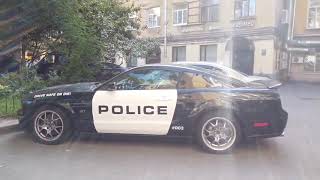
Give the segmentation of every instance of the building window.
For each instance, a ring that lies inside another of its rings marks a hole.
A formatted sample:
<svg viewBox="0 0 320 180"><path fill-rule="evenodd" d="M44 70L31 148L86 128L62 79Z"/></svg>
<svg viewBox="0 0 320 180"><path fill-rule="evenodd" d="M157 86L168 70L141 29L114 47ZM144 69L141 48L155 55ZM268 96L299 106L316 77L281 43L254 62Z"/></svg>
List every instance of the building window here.
<svg viewBox="0 0 320 180"><path fill-rule="evenodd" d="M308 25L307 23L308 28L320 28L320 0L309 0L308 21Z"/></svg>
<svg viewBox="0 0 320 180"><path fill-rule="evenodd" d="M172 50L172 60L173 62L182 61L186 61L186 46L181 46L177 47L173 47Z"/></svg>
<svg viewBox="0 0 320 180"><path fill-rule="evenodd" d="M153 28L160 27L160 7L154 7L156 8L152 8L148 10L148 28Z"/></svg>
<svg viewBox="0 0 320 180"><path fill-rule="evenodd" d="M200 60L203 61L213 62L217 62L217 45L201 45L200 48Z"/></svg>
<svg viewBox="0 0 320 180"><path fill-rule="evenodd" d="M174 6L173 15L173 24L176 25L185 25L187 24L188 12L187 4L178 4Z"/></svg>
<svg viewBox="0 0 320 180"><path fill-rule="evenodd" d="M132 31L138 30L137 29L137 23L136 25L137 19L137 13L135 12L133 12L129 14L129 23L128 21L129 25L127 26L127 30Z"/></svg>
<svg viewBox="0 0 320 180"><path fill-rule="evenodd" d="M129 54L127 61L127 67L136 67L138 65L137 58L137 57L130 55Z"/></svg>
<svg viewBox="0 0 320 180"><path fill-rule="evenodd" d="M211 22L218 21L219 15L219 0L201 0L201 22L205 23L206 22Z"/></svg>
<svg viewBox="0 0 320 180"><path fill-rule="evenodd" d="M304 70L307 72L320 72L320 55L316 55L318 56L308 56L305 58L304 65Z"/></svg>
<svg viewBox="0 0 320 180"><path fill-rule="evenodd" d="M256 12L256 0L235 0L235 18L238 19L254 16L255 16Z"/></svg>

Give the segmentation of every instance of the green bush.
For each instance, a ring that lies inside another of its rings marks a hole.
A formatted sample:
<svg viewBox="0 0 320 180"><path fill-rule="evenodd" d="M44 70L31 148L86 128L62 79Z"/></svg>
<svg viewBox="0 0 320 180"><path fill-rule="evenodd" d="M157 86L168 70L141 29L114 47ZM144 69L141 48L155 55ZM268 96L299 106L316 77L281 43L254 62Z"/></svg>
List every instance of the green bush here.
<svg viewBox="0 0 320 180"><path fill-rule="evenodd" d="M6 76L0 79L0 117L7 116L16 116L17 111L21 108L21 104L20 102L22 97L29 92L41 89L49 85L54 81L45 81L40 78L37 74L35 68L30 68L32 69L24 69L19 72L14 73L10 73ZM55 80L57 79L52 78Z"/></svg>
<svg viewBox="0 0 320 180"><path fill-rule="evenodd" d="M12 97L5 96L7 97L0 97L0 117L16 117L17 115L17 111L21 108L21 104L20 97L10 96Z"/></svg>
<svg viewBox="0 0 320 180"><path fill-rule="evenodd" d="M10 72L7 76L0 79L0 97L9 96L16 96L20 97L32 91L38 90L48 86L50 83L47 81L42 80L37 74L35 69L31 68L32 69L24 69L19 72L11 73Z"/></svg>

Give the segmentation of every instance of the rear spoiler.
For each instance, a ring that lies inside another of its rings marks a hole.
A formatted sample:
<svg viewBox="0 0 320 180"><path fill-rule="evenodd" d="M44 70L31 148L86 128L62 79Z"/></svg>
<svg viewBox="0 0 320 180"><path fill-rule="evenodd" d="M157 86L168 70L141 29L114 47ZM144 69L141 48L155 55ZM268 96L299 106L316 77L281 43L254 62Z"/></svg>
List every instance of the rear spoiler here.
<svg viewBox="0 0 320 180"><path fill-rule="evenodd" d="M255 82L263 84L269 89L275 89L279 88L282 84L282 83L276 80L266 80L268 81L264 80L256 80L258 81L253 81Z"/></svg>
<svg viewBox="0 0 320 180"><path fill-rule="evenodd" d="M279 82L279 83L272 84L268 85L268 88L271 89L277 89L278 88L283 84Z"/></svg>

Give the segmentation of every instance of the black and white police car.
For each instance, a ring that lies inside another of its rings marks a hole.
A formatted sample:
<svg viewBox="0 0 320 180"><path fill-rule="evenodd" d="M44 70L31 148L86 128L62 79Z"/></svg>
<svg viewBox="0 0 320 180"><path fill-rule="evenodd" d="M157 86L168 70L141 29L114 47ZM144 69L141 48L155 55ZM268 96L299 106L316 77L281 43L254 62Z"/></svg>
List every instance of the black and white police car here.
<svg viewBox="0 0 320 180"><path fill-rule="evenodd" d="M20 121L20 126L30 131L35 141L45 144L58 144L68 140L75 131L98 133L146 135L169 136L177 136L194 137L203 149L213 153L225 152L229 151L238 143L241 138L274 137L282 135L287 124L287 114L282 108L280 97L276 90L267 88L263 84L243 82L221 74L215 74L199 67L192 67L180 65L149 65L135 68L118 75L104 83L83 83L64 85L52 87L31 93L23 99L22 117Z"/></svg>

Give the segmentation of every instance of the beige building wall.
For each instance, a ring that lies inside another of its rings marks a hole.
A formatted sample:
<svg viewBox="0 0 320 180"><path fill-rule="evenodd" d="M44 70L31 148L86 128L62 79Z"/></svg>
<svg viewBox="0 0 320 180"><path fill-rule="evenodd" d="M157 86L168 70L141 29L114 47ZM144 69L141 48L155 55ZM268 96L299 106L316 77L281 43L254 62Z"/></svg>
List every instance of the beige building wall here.
<svg viewBox="0 0 320 180"><path fill-rule="evenodd" d="M255 60L254 65L254 74L274 74L275 72L276 54L274 46L274 40L261 40L257 41L254 41L255 49L254 58ZM266 50L266 55L262 55L262 51L265 50Z"/></svg>
<svg viewBox="0 0 320 180"><path fill-rule="evenodd" d="M200 53L200 45L198 44L188 44L186 47L186 61L199 61L200 57L199 59Z"/></svg>
<svg viewBox="0 0 320 180"><path fill-rule="evenodd" d="M168 4L167 13L167 26L168 36L167 57L165 57L163 43L161 47L161 63L168 63L172 62L172 47L184 45L186 46L186 61L200 61L200 45L217 44L217 63L232 67L232 53L226 50L226 45L233 35L239 32L239 31L247 33L244 37L252 40L255 46L254 59L254 74L273 74L277 72L276 65L277 59L276 54L277 50L274 45L277 38L275 34L270 33L266 35L259 33L260 29L269 29L276 28L279 24L283 7L283 0L256 0L256 16L243 20L235 20L234 13L235 0L220 0L219 9L219 18L217 22L191 24L180 26L173 26L173 9L175 3L189 2L194 6L200 5L198 0L167 0ZM141 37L158 37L163 38L164 34L164 7L163 0L135 0L134 3L142 9L139 14L141 25ZM157 28L147 28L148 9L161 6L161 26ZM193 38L193 40L188 40L189 37L196 37L205 34L212 36L222 32L226 33L215 39ZM252 26L238 28L234 28L235 23L246 20L254 22ZM200 8L196 9L192 9L192 14L200 14ZM262 49L266 49L266 54L265 56L261 54ZM175 37L179 37L177 41L171 42Z"/></svg>
<svg viewBox="0 0 320 180"><path fill-rule="evenodd" d="M274 40L256 40L258 41L254 41L255 48L254 57L255 61L254 62L254 74L274 74L275 72L276 54L274 46ZM217 63L222 64L231 68L232 64L230 59L231 53L225 50L226 43L224 42L222 43L202 43L184 44L168 45L167 48L167 61L162 61L162 63L171 63L172 61L172 47L177 46L186 46L186 61L200 61L200 45L217 45ZM266 55L262 55L262 50L266 50ZM164 47L165 46L161 46L161 49L163 53ZM163 56L162 59L166 59Z"/></svg>
<svg viewBox="0 0 320 180"><path fill-rule="evenodd" d="M216 22L209 22L205 24L196 24L181 26L177 26L173 25L173 11L175 4L184 3L188 2L193 4L189 6L199 6L199 0L168 0L167 17L167 25L168 35L182 35L194 32L196 32L195 30L205 31L221 29L231 31L233 27L233 23L235 22L234 15L234 8L235 0L221 1L219 5L220 9L219 16L219 20ZM135 0L134 4L142 9L139 13L141 28L143 32L142 37L159 37L163 36L164 18L164 7L163 0ZM282 0L256 0L256 14L253 18L255 22L254 28L268 27L272 27L276 26L279 21L280 17L280 12L282 8ZM147 28L147 20L148 10L154 7L160 7L161 11L161 26L157 28ZM200 16L200 10L193 8L189 10Z"/></svg>
<svg viewBox="0 0 320 180"><path fill-rule="evenodd" d="M294 33L297 34L301 34L305 33L307 25L308 9L308 1L310 0L296 0L296 7L299 7L295 9L295 15L294 24L295 22Z"/></svg>
<svg viewBox="0 0 320 180"><path fill-rule="evenodd" d="M309 71L305 69L305 65L303 61L306 61L307 56L314 56L319 55L319 46L314 45L312 46L305 45L303 46L296 46L295 49L291 51L291 58L289 75L291 80L300 81L320 82L320 71ZM298 40L303 43L308 44L307 42L315 42L317 45L320 40L320 29L318 28L313 29L308 27L308 23L307 25L308 20L309 6L309 0L296 0L296 4L294 22L294 29L293 40ZM298 58L302 58L303 62L292 62Z"/></svg>

